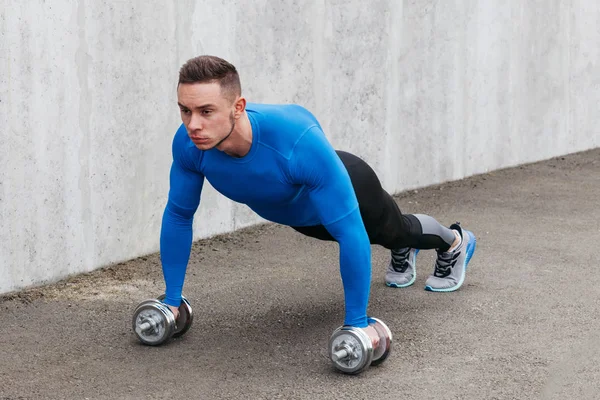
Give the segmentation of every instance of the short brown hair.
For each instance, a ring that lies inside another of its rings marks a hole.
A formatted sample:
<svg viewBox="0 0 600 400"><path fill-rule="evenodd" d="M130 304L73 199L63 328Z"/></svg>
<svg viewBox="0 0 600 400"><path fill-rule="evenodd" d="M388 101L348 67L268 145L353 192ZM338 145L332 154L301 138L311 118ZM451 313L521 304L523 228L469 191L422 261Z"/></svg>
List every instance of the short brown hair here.
<svg viewBox="0 0 600 400"><path fill-rule="evenodd" d="M221 58L215 56L203 55L188 60L181 68L179 72L179 84L188 83L208 83L214 81L220 83L221 91L225 97L229 98L233 101L237 96L241 95L241 86L238 72L232 64Z"/></svg>

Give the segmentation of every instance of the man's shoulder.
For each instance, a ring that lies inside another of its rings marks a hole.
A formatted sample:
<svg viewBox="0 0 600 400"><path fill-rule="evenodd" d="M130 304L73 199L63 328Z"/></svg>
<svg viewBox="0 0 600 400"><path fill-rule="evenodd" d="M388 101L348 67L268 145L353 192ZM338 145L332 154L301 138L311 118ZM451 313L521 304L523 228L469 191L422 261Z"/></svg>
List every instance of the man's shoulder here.
<svg viewBox="0 0 600 400"><path fill-rule="evenodd" d="M292 128L296 127L301 128L319 124L317 118L306 108L297 104L277 104L255 103L248 103L246 108L248 112L252 114L261 125L274 126L278 128Z"/></svg>
<svg viewBox="0 0 600 400"><path fill-rule="evenodd" d="M196 165L196 161L202 160L203 151L198 149L191 140L188 135L184 124L181 124L176 132L172 142L172 155L174 160L179 162L180 164L192 169L192 165Z"/></svg>
<svg viewBox="0 0 600 400"><path fill-rule="evenodd" d="M296 104L265 104L249 103L247 108L250 117L254 122L260 132L260 143L276 151L288 159L290 158L294 148L303 135L314 127L320 129L319 123L313 114L305 108Z"/></svg>
<svg viewBox="0 0 600 400"><path fill-rule="evenodd" d="M277 104L273 103L264 103L248 102L246 105L246 109L253 112L263 113L268 114L275 113L281 113L306 112L310 113L308 109L298 104L290 103L281 103Z"/></svg>
<svg viewBox="0 0 600 400"><path fill-rule="evenodd" d="M185 151L185 149L191 147L193 144L190 139L185 128L184 124L181 124L178 128L176 132L172 143L174 153L175 152Z"/></svg>

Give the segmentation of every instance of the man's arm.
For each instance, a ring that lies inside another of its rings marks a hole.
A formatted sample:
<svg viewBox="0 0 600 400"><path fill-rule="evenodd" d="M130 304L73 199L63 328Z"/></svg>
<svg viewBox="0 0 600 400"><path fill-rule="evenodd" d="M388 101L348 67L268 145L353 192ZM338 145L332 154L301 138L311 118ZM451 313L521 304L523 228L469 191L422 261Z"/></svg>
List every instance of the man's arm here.
<svg viewBox="0 0 600 400"><path fill-rule="evenodd" d="M173 161L170 173L170 188L168 200L163 216L160 240L160 250L163 273L166 287L166 297L163 301L168 305L176 307L180 305L182 292L193 239L193 217L199 205L201 192L204 180L204 176L190 165L190 161L186 159L184 149L186 133L180 128L173 142Z"/></svg>
<svg viewBox="0 0 600 400"><path fill-rule="evenodd" d="M362 328L367 327L367 309L371 279L371 249L370 242L361 217L355 193L346 169L322 131L317 127L313 127L296 143L290 173L295 181L309 185L311 199L318 211L323 225L339 244L340 258L340 271L344 288L346 310L344 324Z"/></svg>

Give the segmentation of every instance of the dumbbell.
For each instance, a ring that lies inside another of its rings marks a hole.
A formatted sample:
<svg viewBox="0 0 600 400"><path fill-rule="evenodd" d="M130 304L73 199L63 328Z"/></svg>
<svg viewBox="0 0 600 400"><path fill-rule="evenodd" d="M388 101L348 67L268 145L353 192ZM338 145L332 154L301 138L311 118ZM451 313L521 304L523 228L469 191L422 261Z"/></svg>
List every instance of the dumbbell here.
<svg viewBox="0 0 600 400"><path fill-rule="evenodd" d="M330 358L334 366L342 372L349 374L357 374L363 371L370 366L375 366L384 362L390 354L392 349L392 333L385 323L376 318L368 318L368 324L376 329L379 335L379 344L375 349L370 337L363 329L347 326L341 326L334 331L329 341L329 352Z"/></svg>
<svg viewBox="0 0 600 400"><path fill-rule="evenodd" d="M174 338L181 336L189 330L193 321L193 315L191 305L187 299L183 296L179 310L179 316L176 321L173 313L167 305L162 302L166 296L164 294L155 299L151 299L141 302L135 309L132 320L133 330L139 339L143 344L155 346L163 343L173 337Z"/></svg>

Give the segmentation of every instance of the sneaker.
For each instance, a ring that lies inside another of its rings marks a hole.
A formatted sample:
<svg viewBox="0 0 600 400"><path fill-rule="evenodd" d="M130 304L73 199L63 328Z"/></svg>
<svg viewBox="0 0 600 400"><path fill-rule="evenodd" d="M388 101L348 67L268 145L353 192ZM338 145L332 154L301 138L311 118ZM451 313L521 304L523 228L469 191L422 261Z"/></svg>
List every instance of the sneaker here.
<svg viewBox="0 0 600 400"><path fill-rule="evenodd" d="M386 285L390 287L401 288L407 287L413 284L416 278L416 256L419 251L418 249L404 248L405 249L393 250L391 252L391 259L386 272L385 279Z"/></svg>
<svg viewBox="0 0 600 400"><path fill-rule="evenodd" d="M459 289L464 282L467 266L474 253L476 246L476 239L472 232L463 229L458 222L450 226L450 229L456 230L461 235L462 241L458 248L451 252L442 252L438 251L438 256L435 265L434 273L430 275L426 282L425 290L436 292L450 292Z"/></svg>

